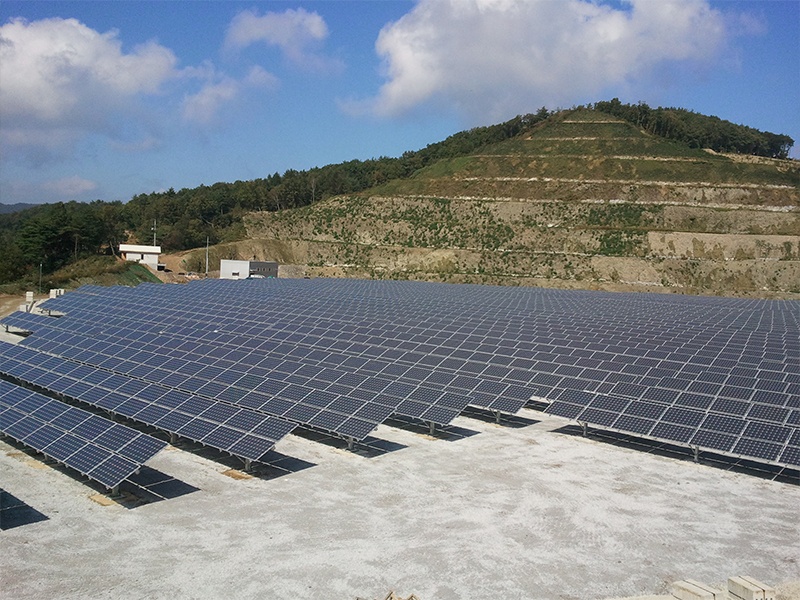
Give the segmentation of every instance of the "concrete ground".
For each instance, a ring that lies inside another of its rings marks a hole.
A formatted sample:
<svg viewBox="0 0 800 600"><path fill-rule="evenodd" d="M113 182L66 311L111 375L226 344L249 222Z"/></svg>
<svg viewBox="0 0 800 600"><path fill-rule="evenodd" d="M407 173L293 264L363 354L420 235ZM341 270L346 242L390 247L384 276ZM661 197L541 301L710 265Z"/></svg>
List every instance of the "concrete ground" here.
<svg viewBox="0 0 800 600"><path fill-rule="evenodd" d="M562 420L524 409L525 420L505 426L474 417L459 417L451 431L434 438L408 425L379 426L369 446L354 454L334 443L291 435L277 446L273 465L254 477L241 476L235 461L196 447L164 450L140 473L140 483L164 500L140 503L130 497L112 504L76 476L43 464L17 446L0 441L0 486L49 519L0 531L0 598L156 598L383 599L391 591L404 598L414 593L419 600L476 599L590 599L667 594L672 581L688 578L722 586L729 575L748 575L779 588L783 600L800 596L800 487L794 482L781 482L563 433Z"/></svg>

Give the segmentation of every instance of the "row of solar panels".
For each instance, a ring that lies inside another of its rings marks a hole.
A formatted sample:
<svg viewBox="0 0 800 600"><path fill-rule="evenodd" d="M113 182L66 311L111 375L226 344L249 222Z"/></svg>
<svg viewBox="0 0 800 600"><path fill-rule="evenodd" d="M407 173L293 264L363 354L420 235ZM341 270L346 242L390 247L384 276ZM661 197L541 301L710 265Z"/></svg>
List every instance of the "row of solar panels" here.
<svg viewBox="0 0 800 600"><path fill-rule="evenodd" d="M657 360L644 357L627 356L628 362L621 360L607 360L615 357L594 352L599 358L591 358L578 351L570 356L561 356L540 352L531 354L537 358L516 358L503 354L502 350L493 358L499 363L511 361L510 370L502 371L503 364L491 364L488 370L485 363L473 361L474 365L481 365L484 378L496 374L516 377L515 381L521 383L531 380L530 371L559 374L598 381L604 380L603 373L621 373L615 379L614 383L634 382L637 375L649 378L648 385L653 385L653 377L663 378L665 387L672 389L702 388L705 396L718 396L736 399L749 399L749 387L755 388L755 400L773 404L786 404L790 395L797 395L798 382L790 380L798 375L790 373L783 375L772 373L772 378L757 378L758 371L739 366L725 368L720 366L683 365L675 361ZM395 354L395 363L414 364L414 359L429 358L429 362L435 362L438 370L457 370L462 363L444 360L436 360L423 353L405 352L399 356ZM286 344L297 344L317 348L331 346L325 340L308 336L298 340L299 335L285 338ZM215 351L213 340L208 333L196 347L196 351L201 353ZM353 355L352 350L346 348L338 350ZM273 349L262 343L255 347ZM230 333L218 335L231 337ZM704 383L694 383L695 378ZM697 361L704 361L701 355ZM705 371L698 374L698 368ZM360 356L370 356L362 352ZM672 381L673 374L678 376ZM251 341L258 338L246 338ZM781 380L776 375L786 379Z"/></svg>
<svg viewBox="0 0 800 600"><path fill-rule="evenodd" d="M730 414L791 424L794 417L797 400L797 381L792 381L791 376L797 378L795 365L788 360L781 364L779 360L797 358L790 352L797 344L791 345L791 331L758 331L751 328L741 334L751 341L760 333L763 341L772 341L770 367L779 366L781 370L769 370L773 378L759 377L759 370L735 360L733 354L725 357L725 346L716 349L710 343L720 336L727 336L729 322L738 320L758 326L766 322L771 328L774 322L796 325L792 304L757 301L733 301L725 299L694 299L677 302L661 302L661 297L656 297L654 304L678 306L683 314L688 306L703 306L701 325L689 340L697 340L699 349L678 358L682 360L695 358L696 363L689 365L693 369L681 371L682 377L674 377L675 367L670 374L671 366L686 369L686 365L660 357L649 358L654 364L650 366L642 365L641 356L638 363L622 364L623 372L608 360L592 365L590 357L578 357L575 365L541 362L542 368L565 377L559 378L543 373L542 384L551 386L549 390L542 390L543 394L552 396L567 387L610 394L641 395L638 399L676 403L696 408L705 408ZM248 301L238 283L224 285L231 293L229 298L219 291L221 286L215 282L211 286L214 292L203 295L203 301L213 301L230 302L238 296ZM591 381L580 381L579 373L574 372L576 366L584 367L582 374L598 377L606 371L605 379L598 385ZM753 307L761 307L767 315L789 314L787 318L776 319L753 313ZM724 325L723 330L706 333L709 321ZM319 294L341 306L349 306L353 303L343 303L341 298L333 298L330 293ZM275 301L282 305L297 306L297 302L286 302L286 297L282 295ZM716 319L708 317L721 306L727 307ZM728 364L714 364L715 353L721 355L722 360L727 360ZM237 305L229 306L226 314L234 314L242 308ZM304 288L306 283L288 282L286 286ZM622 303L631 296L613 296L615 302ZM258 287L269 287L270 294L284 285L263 286ZM369 288L373 282L365 284L358 282L356 286ZM463 288L459 287L457 297L464 297ZM154 285L147 292L159 294ZM497 348L501 353L506 346L498 343ZM750 315L745 320L738 316L746 312ZM774 343L776 335L782 339L778 345ZM424 284L414 289L431 289ZM739 343L739 348L749 348L745 343ZM683 342L683 350L692 342ZM653 380L654 374L659 376L658 382ZM336 288L345 285L337 281ZM310 296L308 290L304 289L305 296ZM198 286L192 292L196 297ZM184 295L189 293L189 288L185 288ZM611 389L607 386L611 383L615 384ZM586 299L591 295L581 294ZM706 349L708 356L701 354ZM445 288L434 286L440 291ZM351 282L346 282L347 288Z"/></svg>
<svg viewBox="0 0 800 600"><path fill-rule="evenodd" d="M721 361L700 351L681 358L693 361L687 364L675 360L652 358L634 351L621 356L604 351L584 351L573 349L570 355L539 351L528 352L503 345L503 340L488 340L495 344L496 354L482 357L487 362L449 358L434 360L446 347L432 347L429 354L412 350L393 355L397 364L415 365L414 360L428 359L428 367L439 372L460 372L476 364L481 377L513 382L519 385L536 384L526 390L546 398L565 387L652 400L670 401L689 406L742 415L750 408L748 402L770 405L777 409L753 408L763 418L778 421L787 418L794 409L799 409L800 373L791 370L798 365L788 361L780 365L781 371L761 371L729 359ZM282 336L267 325L256 328L248 326L247 337L232 323L219 324L227 333L203 332L203 323L199 321L190 331L198 330L201 341L192 349L199 353L215 351L215 336L237 340L279 339L285 342L279 346L260 344L256 348L291 356L295 345L317 349L331 347L327 342L337 338L295 334ZM373 344L338 345L337 352L364 357ZM125 304L126 312L136 310L134 305ZM126 317L124 329L130 329L130 317ZM150 332L160 325L149 324ZM222 323L223 319L217 318L214 323Z"/></svg>
<svg viewBox="0 0 800 600"><path fill-rule="evenodd" d="M212 380L222 375L239 378L239 387L246 389L257 383L252 377L277 381L290 375L293 384L331 391L344 396L356 396L363 404L389 396L395 413L442 425L450 423L467 404L508 412L517 412L536 390L523 387L521 382L492 381L465 374L459 377L426 365L402 366L379 356L368 359L333 352L321 345L314 347L275 343L261 343L253 350L235 341L198 342L192 338L190 329L179 335L155 334L159 325L135 320L136 316L127 316L122 322L103 329L102 335L104 352L130 360L158 363L164 368L192 376L200 375ZM72 332L91 326L98 317L94 314L61 319L50 319L20 313L3 322L20 328L35 329L49 326ZM47 335L45 341L28 340L27 344L42 348L52 343L52 336ZM284 397L278 383L274 383L269 392L279 397ZM121 344L128 340L128 348L109 347L105 344ZM143 328L151 331L151 335L139 335ZM134 308L126 307L126 313L132 312ZM198 323L197 332L203 332Z"/></svg>
<svg viewBox="0 0 800 600"><path fill-rule="evenodd" d="M370 388L391 372L397 383L398 366L407 368L403 375L435 389L439 382L467 377L483 383L513 383L521 404L530 392L553 401L550 411L602 426L785 464L793 464L793 433L800 410L796 303L707 299L666 299L644 295L618 295L487 288L404 283L266 280L254 282L211 281L185 286L141 286L135 290L95 288L47 302L46 307L69 314L58 323L62 334L72 336L58 341L34 336L27 342L57 353L71 351L66 347L77 342L77 353L94 352L111 342L124 346L124 369L138 367L131 358L144 349L140 374L162 362L206 386L232 387L215 380L222 373L247 373L288 384L306 386L323 381L327 371L341 369L361 377L356 390L366 398L381 393ZM772 439L749 423L773 426ZM527 307L543 305L541 314L524 314ZM635 339L650 323L654 330L642 340ZM109 316L108 304L119 307L118 317ZM558 344L545 343L551 333L558 332ZM636 406L652 412L652 418L638 414ZM738 430L722 417L743 423ZM82 327L87 339L74 338ZM602 402L619 410L599 409ZM414 318L426 328L413 326Z"/></svg>
<svg viewBox="0 0 800 600"><path fill-rule="evenodd" d="M767 462L800 467L800 418L788 425L782 425L692 408L574 390L564 390L548 409L549 413L593 425L664 441L675 442L727 454L758 459Z"/></svg>
<svg viewBox="0 0 800 600"><path fill-rule="evenodd" d="M315 280L310 283L282 280L278 283L264 285L260 282L234 282L212 283L216 302L232 306L244 306L253 298L264 300L265 292L281 299L303 298L302 308L312 307L334 315L361 315L380 318L410 316L413 320L421 316L444 316L473 324L478 328L497 327L497 319L529 318L540 316L559 326L568 326L575 319L586 322L613 323L623 317L633 328L646 328L656 324L665 327L714 327L720 322L733 325L736 330L751 329L755 323L764 328L764 321L777 322L782 330L788 320L796 327L798 319L789 302L709 298L690 298L649 294L627 295L593 292L540 290L530 293L530 288L491 288L487 286L459 286L455 292L445 285L414 282L341 282L333 280ZM195 282L172 298L190 298L208 288L209 282ZM373 297L365 293L373 289L383 289L386 293ZM158 295L157 285L139 293ZM487 293L505 302L487 303ZM531 300L522 304L504 301L510 298ZM339 299L345 295L350 305L343 307ZM438 290L438 294L430 295L431 290ZM486 318L474 321L483 314Z"/></svg>
<svg viewBox="0 0 800 600"><path fill-rule="evenodd" d="M571 314L548 312L493 311L488 319L480 316L486 314L486 308L474 305L455 304L446 318L450 322L474 329L479 336L490 334L493 329L514 326L516 318L522 318L526 326L534 319L537 327L553 327L548 336L571 326L570 337L582 332L589 334L629 331L634 336L646 335L655 327L668 337L659 341L668 343L670 338L686 331L703 336L707 327L718 327L713 333L717 337L753 330L752 322L763 320L759 314L752 312L752 301L739 301L739 311L727 310L716 316L709 311L718 310L714 304L706 307L696 318L689 319L693 305L684 302L674 314L662 312L662 303L654 302L646 314L635 316L636 322L630 322L631 315L625 313L625 299L615 299L613 315L596 314L595 305L588 305ZM300 304L283 303L279 312L270 307L270 295L246 286L251 282L227 282L227 294L214 283L213 294L203 283L194 282L181 291L163 298L165 306L172 305L181 310L180 303L204 294L209 302L216 305L215 312L227 309L237 312L248 309L259 311L272 321L280 322L283 316L299 309L306 313L310 311L321 317L331 314L331 320L340 321L390 318L397 323L407 322L412 326L421 326L429 319L436 319L442 315L442 308L449 309L449 304L442 301L436 306L426 308L423 302L416 299L410 309L398 303L397 299L384 299L376 307L380 314L373 314L372 307L350 300L346 308L326 290L320 290L319 296L314 296L314 290L292 291L281 283L279 300L301 298ZM133 295L121 290L110 294L97 294L103 297L150 297L162 299L155 285ZM81 302L81 298L60 298L58 303ZM615 329L612 324L619 321L621 316L625 321ZM739 313L748 323L738 323ZM254 298L254 290L263 294L260 298ZM244 286L244 293L231 285ZM87 289L84 299L93 291Z"/></svg>
<svg viewBox="0 0 800 600"><path fill-rule="evenodd" d="M143 381L100 369L96 369L69 359L45 354L20 345L0 343L0 375L70 398L109 412L203 444L245 459L259 460L280 440L295 428L295 424L245 408L239 408L164 386Z"/></svg>
<svg viewBox="0 0 800 600"><path fill-rule="evenodd" d="M751 329L738 337L748 340L737 344L735 332L714 351L707 352L707 356L718 360L697 361L709 365L709 370L698 372L698 380L661 377L660 388L624 382L604 391L631 396L627 398L596 393L577 395L586 399L589 406L558 401L550 411L608 427L648 436L702 446L724 452L797 465L798 432L791 427L797 425L800 415L798 397L800 374L797 360L800 341L790 326L786 332L778 332L783 339L769 341L763 332L760 339ZM755 370L746 368L757 363L766 358L771 368L781 361L780 370L785 371L785 381L775 378L781 371L769 373L773 378L757 379ZM784 426L716 414L715 412L745 415L749 418L788 424ZM659 405L657 401L713 410L704 412L692 409ZM649 412L652 420L625 414L625 407L634 413ZM659 358L690 359L695 355L682 356L665 353ZM763 342L764 350L750 348L754 339ZM575 390L567 389L560 396L575 399ZM796 319L777 319L779 324L796 325ZM722 367L726 366L739 372L726 374ZM653 402L645 402L631 398L652 398ZM748 408L747 399L756 403ZM663 362L656 369L664 371ZM711 406L709 396L716 398ZM596 405L606 406L606 410L600 409ZM713 341L715 337L704 336Z"/></svg>
<svg viewBox="0 0 800 600"><path fill-rule="evenodd" d="M166 446L165 442L88 412L0 379L0 432L77 471L109 488L113 488L139 469L148 460Z"/></svg>
<svg viewBox="0 0 800 600"><path fill-rule="evenodd" d="M757 321L763 329L765 321L773 322L781 331L788 327L796 327L800 318L796 315L795 301L784 301L650 294L625 294L584 291L441 284L414 282L338 280L328 279L304 280L282 280L269 281L195 281L179 290L165 295L158 284L140 286L135 295L189 299L213 288L215 298L226 305L245 304L255 298L262 305L272 297L280 299L299 296L315 306L329 305L333 310L347 313L364 312L365 307L374 306L387 314L402 306L408 307L404 314L442 314L442 308L453 311L451 316L456 320L466 312L488 315L487 324L496 317L505 318L510 315L551 317L569 324L570 318L590 317L594 320L613 322L621 317L634 320L631 325L654 322L668 324L678 322L685 326L715 325L721 321L744 330ZM83 286L82 295L111 296L129 294L128 290L111 291L97 286ZM349 307L341 307L340 297L348 297Z"/></svg>
<svg viewBox="0 0 800 600"><path fill-rule="evenodd" d="M752 368L765 359L765 367L779 367L787 352L796 359L800 354L800 342L792 337L762 349L757 348L756 332L748 330L739 333L726 322L713 333L714 337L722 336L724 348L715 348L715 340L704 334L702 329L688 335L673 321L672 330L648 331L636 331L634 324L624 323L618 328L629 331L625 338L616 346L609 343L614 335L607 326L592 331L594 320L571 330L563 350L555 340L546 341L549 334L541 318L534 317L517 323L514 336L502 331L494 340L490 329L482 331L471 339L462 339L462 345L455 348L471 350L481 347L484 353L496 354L504 349L535 350L535 345L522 343L508 345L509 340L522 337L531 338L530 330L535 329L547 349L555 354L564 354L564 349L587 347L613 355L649 356L654 359L683 361L696 356L699 361L706 352L707 357L745 363ZM192 315L196 321L201 316L214 315L213 327L228 332L226 315L267 324L274 329L291 328L294 333L302 323L290 318L291 314L303 315L311 300L300 303L282 302L288 306L276 314L275 307L268 303L259 310L254 309L251 302L244 306L223 304L216 293L203 293L202 288L195 286L193 290L203 297L203 303ZM396 336L397 341L405 343L412 337L430 340L430 344L440 349L450 347L447 337L437 337L437 332L446 331L447 325L441 322L436 330L419 329ZM354 329L349 320L356 319L363 324L365 317L354 310L349 313L321 320L319 328L326 330L339 330L341 340L345 331ZM184 306L185 299L167 297L159 303L159 313L178 323L186 314ZM385 323L380 323L380 329L372 328L371 335L380 337L385 343L393 338ZM148 295L138 294L134 297L141 304L148 300ZM115 301L125 301L125 293L121 292ZM571 321L580 320L580 315L570 316ZM579 338L578 346L568 343ZM773 332L770 342L774 342L776 336ZM706 322L702 327L709 329Z"/></svg>
<svg viewBox="0 0 800 600"><path fill-rule="evenodd" d="M361 440L391 415L411 413L424 420L446 425L461 412L468 402L466 396L422 386L404 386L385 378L371 378L336 368L316 369L293 360L273 361L262 366L228 363L218 360L205 360L191 351L167 350L137 344L136 350L111 341L88 338L79 334L51 329L48 335L29 337L24 347L60 355L127 375L190 392L212 399L218 399L289 419L300 424L325 430L341 436ZM47 328L39 323L27 327L34 328Z"/></svg>

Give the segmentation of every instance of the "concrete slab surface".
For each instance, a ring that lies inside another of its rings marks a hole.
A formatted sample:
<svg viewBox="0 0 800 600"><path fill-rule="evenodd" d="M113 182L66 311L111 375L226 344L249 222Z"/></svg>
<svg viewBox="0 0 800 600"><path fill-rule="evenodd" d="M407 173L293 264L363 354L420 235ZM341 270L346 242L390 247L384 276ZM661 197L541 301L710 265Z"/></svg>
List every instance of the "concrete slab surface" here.
<svg viewBox="0 0 800 600"><path fill-rule="evenodd" d="M391 591L404 598L414 593L420 600L477 599L591 599L667 595L672 581L692 579L713 584L742 572L793 594L800 588L800 486L716 468L561 433L562 420L525 409L532 425L512 427L460 416L454 435L432 438L407 428L379 426L374 447L390 451L357 453L294 435L278 444L289 472L279 477L232 478L224 474L234 465L206 451L167 449L150 461L153 471L141 474L144 484L171 477L184 492L146 505L124 500L105 507L89 499L97 491L59 468L33 469L34 457L0 441L0 485L49 519L0 532L0 598L202 598L327 599L384 598Z"/></svg>

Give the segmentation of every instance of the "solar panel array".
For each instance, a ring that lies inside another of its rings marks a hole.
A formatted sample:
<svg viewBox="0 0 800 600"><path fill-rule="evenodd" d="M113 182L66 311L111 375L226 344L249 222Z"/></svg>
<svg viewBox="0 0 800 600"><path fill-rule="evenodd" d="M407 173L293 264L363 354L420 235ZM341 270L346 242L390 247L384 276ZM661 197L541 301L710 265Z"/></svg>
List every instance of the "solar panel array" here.
<svg viewBox="0 0 800 600"><path fill-rule="evenodd" d="M39 388L74 399L107 411L206 445L245 459L259 460L281 439L295 428L294 424L246 409L238 408L164 386L101 369L59 356L49 355L28 347L0 343L0 374Z"/></svg>
<svg viewBox="0 0 800 600"><path fill-rule="evenodd" d="M395 338L378 324L358 332L352 318L343 323L331 319L313 324L318 318L286 309L277 318L272 307L259 306L257 299L234 309L216 299L216 292L193 287L186 298L180 293L157 299L138 294L133 299L121 288L113 300L126 315L107 324L119 326L114 335L128 335L133 318L139 333L163 334L188 340L189 345L181 347L196 356L204 351L215 352L228 369L236 360L241 366L247 358L259 357L260 363L255 363L272 371L292 374L297 382L306 385L320 379L320 370L346 394L367 384L371 387L355 393L364 400L374 400L376 390L393 398L394 413L446 425L469 404L510 413L517 412L532 394L500 366L477 377L471 376L485 370L485 364L456 357L435 356L435 339L414 340L419 337L401 333ZM88 322L103 310L104 297L76 299L84 320ZM159 302L159 315L165 320L160 325L152 321L153 301ZM220 345L236 351L226 356L221 354ZM188 301L193 307L191 311L184 310ZM196 339L204 343L196 346Z"/></svg>
<svg viewBox="0 0 800 600"><path fill-rule="evenodd" d="M88 412L0 379L0 432L112 489L139 469L145 462L166 446L165 442Z"/></svg>
<svg viewBox="0 0 800 600"><path fill-rule="evenodd" d="M201 398L206 402L225 401L246 410L254 410L276 421L275 415L359 440L364 439L377 425L388 417L401 400L372 392L367 399L343 396L343 385L307 386L309 377L298 372L301 366L296 363L282 364L270 371L265 364L236 367L199 353L203 350L194 343L187 349L161 347L153 343L144 348L140 338L133 341L115 336L116 343L109 339L102 342L80 334L68 332L61 328L50 328L47 337L31 338L27 348L79 359L87 364L110 369L121 376L133 377ZM119 336L131 334L122 328ZM136 343L136 349L121 342ZM342 374L333 373L334 379Z"/></svg>
<svg viewBox="0 0 800 600"><path fill-rule="evenodd" d="M800 465L800 306L799 302L575 291L383 281L270 279L241 281L208 280L181 286L141 285L136 288L85 288L45 303L47 309L68 315L55 320L19 313L6 322L39 331L24 342L29 348L205 397L247 407L300 424L356 438L394 413L446 425L468 404L513 414L534 397L549 402L548 412L593 425L721 453L790 466Z"/></svg>

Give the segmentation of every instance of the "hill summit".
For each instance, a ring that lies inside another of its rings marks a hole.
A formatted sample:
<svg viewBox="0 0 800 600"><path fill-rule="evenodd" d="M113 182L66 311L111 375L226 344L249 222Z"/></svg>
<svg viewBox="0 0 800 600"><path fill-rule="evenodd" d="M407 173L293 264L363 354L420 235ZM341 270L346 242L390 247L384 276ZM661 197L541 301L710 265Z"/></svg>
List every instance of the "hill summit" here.
<svg viewBox="0 0 800 600"><path fill-rule="evenodd" d="M237 254L303 265L308 275L372 278L403 278L441 281L630 290L666 290L693 293L776 295L800 293L800 169L796 162L697 149L644 132L628 121L592 109L560 112L519 135L465 156L437 161L408 179L395 180L362 193L336 197L303 208L273 213L251 213L245 220L249 239L236 245Z"/></svg>

